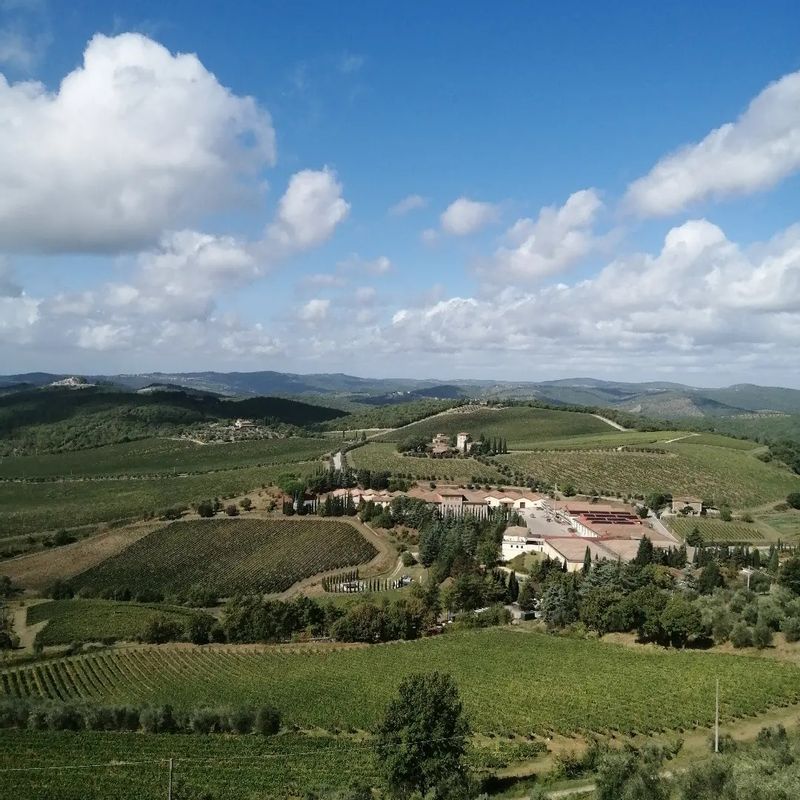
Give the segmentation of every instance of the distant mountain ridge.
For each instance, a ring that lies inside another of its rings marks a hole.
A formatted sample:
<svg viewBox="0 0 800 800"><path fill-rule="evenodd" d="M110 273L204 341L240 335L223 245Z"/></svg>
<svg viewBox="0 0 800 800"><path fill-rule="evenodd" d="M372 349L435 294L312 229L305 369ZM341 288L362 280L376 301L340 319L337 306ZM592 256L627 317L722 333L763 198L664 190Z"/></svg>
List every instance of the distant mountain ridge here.
<svg viewBox="0 0 800 800"><path fill-rule="evenodd" d="M90 382L113 385L135 391L154 386L182 386L200 393L211 393L234 397L273 396L285 397L326 396L373 405L400 403L422 398L461 399L532 399L554 404L607 407L662 419L694 417L728 417L758 414L800 414L800 390L780 387L739 384L721 388L704 388L666 381L624 382L585 377L536 382L519 381L365 378L339 373L297 374L272 371L222 373L207 371L182 373L153 373L83 376ZM27 374L0 376L0 392L13 391L15 387L26 388L48 385L71 375L36 372Z"/></svg>

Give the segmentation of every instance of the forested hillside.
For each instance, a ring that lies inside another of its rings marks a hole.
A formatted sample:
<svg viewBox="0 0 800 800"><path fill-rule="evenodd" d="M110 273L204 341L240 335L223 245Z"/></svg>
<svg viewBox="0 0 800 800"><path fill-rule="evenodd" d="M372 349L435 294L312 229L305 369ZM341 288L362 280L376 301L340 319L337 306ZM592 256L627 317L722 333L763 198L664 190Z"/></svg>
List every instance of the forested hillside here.
<svg viewBox="0 0 800 800"><path fill-rule="evenodd" d="M231 400L212 395L177 391L129 392L101 387L90 387L82 389L50 388L34 389L0 396L0 454L35 452L51 452L88 448L154 436L173 435L204 423L228 422L241 417L278 428L324 422L343 415L342 411L282 398L266 397Z"/></svg>

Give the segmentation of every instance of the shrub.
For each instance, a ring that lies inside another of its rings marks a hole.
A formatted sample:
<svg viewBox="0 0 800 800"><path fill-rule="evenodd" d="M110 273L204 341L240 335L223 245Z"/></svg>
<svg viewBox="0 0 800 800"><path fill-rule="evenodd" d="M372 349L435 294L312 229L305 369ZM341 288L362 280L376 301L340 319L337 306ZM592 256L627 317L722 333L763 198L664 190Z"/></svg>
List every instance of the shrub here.
<svg viewBox="0 0 800 800"><path fill-rule="evenodd" d="M410 567L416 564L416 560L410 552L406 551L401 554L401 560L404 567Z"/></svg>
<svg viewBox="0 0 800 800"><path fill-rule="evenodd" d="M233 517L239 515L239 511L238 507L234 504L230 504L226 506L225 511L226 515Z"/></svg>
<svg viewBox="0 0 800 800"><path fill-rule="evenodd" d="M773 634L771 629L765 620L760 620L753 630L753 642L757 648L762 649L770 646L772 643Z"/></svg>
<svg viewBox="0 0 800 800"><path fill-rule="evenodd" d="M167 618L163 615L157 615L146 624L141 636L143 642L158 644L184 639L184 631L180 624Z"/></svg>
<svg viewBox="0 0 800 800"><path fill-rule="evenodd" d="M25 701L17 699L5 699L0 702L0 728L26 727L29 713L29 709L28 705Z"/></svg>
<svg viewBox="0 0 800 800"><path fill-rule="evenodd" d="M263 706L256 712L254 730L258 733L264 736L269 736L277 734L280 729L280 714L274 707L268 706Z"/></svg>
<svg viewBox="0 0 800 800"><path fill-rule="evenodd" d="M102 706L88 706L83 709L83 719L85 727L89 730L100 731L110 731L117 730L117 720L114 708Z"/></svg>
<svg viewBox="0 0 800 800"><path fill-rule="evenodd" d="M27 726L30 730L42 731L48 729L48 717L46 708L42 706L36 706L31 709L28 715Z"/></svg>
<svg viewBox="0 0 800 800"><path fill-rule="evenodd" d="M219 713L212 709L204 708L194 710L189 720L189 728L194 733L207 735L213 732L221 732L225 727L223 724Z"/></svg>
<svg viewBox="0 0 800 800"><path fill-rule="evenodd" d="M753 640L752 631L744 622L740 621L733 628L731 632L730 639L735 648L740 648L752 646Z"/></svg>
<svg viewBox="0 0 800 800"><path fill-rule="evenodd" d="M240 502L240 507L245 511L249 511L252 507L252 500L248 497L244 497Z"/></svg>
<svg viewBox="0 0 800 800"><path fill-rule="evenodd" d="M135 731L139 729L140 725L140 713L138 709L130 706L118 706L113 709L116 730L120 730Z"/></svg>
<svg viewBox="0 0 800 800"><path fill-rule="evenodd" d="M146 707L141 710L139 717L141 728L148 733L174 733L178 728L171 705L166 705L162 707Z"/></svg>
<svg viewBox="0 0 800 800"><path fill-rule="evenodd" d="M209 500L205 500L198 504L197 508L197 512L200 517L207 518L213 517L215 515L215 511L214 504Z"/></svg>
<svg viewBox="0 0 800 800"><path fill-rule="evenodd" d="M250 708L244 707L231 710L228 717L228 725L231 731L240 734L248 734L253 730L256 716L254 711Z"/></svg>
<svg viewBox="0 0 800 800"><path fill-rule="evenodd" d="M53 545L58 546L63 546L72 543L76 541L76 537L70 534L65 530L62 529L57 532L53 538Z"/></svg>
<svg viewBox="0 0 800 800"><path fill-rule="evenodd" d="M81 730L84 726L84 721L82 716L76 707L69 705L54 705L47 709L46 714L47 728L53 731L76 731Z"/></svg>
<svg viewBox="0 0 800 800"><path fill-rule="evenodd" d="M781 628L785 636L787 642L795 642L800 640L800 618L796 617L787 617L783 620Z"/></svg>
<svg viewBox="0 0 800 800"><path fill-rule="evenodd" d="M211 633L216 621L210 614L194 614L188 624L187 631L188 637L191 642L198 645L202 645L206 644L210 641Z"/></svg>

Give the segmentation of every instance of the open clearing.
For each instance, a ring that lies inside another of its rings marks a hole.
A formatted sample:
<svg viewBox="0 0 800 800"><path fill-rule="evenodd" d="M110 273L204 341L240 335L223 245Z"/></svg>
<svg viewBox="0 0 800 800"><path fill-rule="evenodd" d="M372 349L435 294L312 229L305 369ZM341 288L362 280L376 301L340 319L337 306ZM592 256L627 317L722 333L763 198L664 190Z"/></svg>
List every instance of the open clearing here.
<svg viewBox="0 0 800 800"><path fill-rule="evenodd" d="M403 676L421 669L437 669L454 674L476 730L542 734L616 730L628 734L705 725L714 720L713 684L718 675L723 688L722 716L727 720L800 699L800 670L793 665L760 658L698 652L639 649L506 628L448 634L415 642L368 646L296 646L260 648L168 646L124 648L4 670L0 675L2 691L8 694L39 695L134 703L171 703L178 707L242 702L270 702L280 709L286 722L308 727L371 729ZM592 680L578 678L591 672Z"/></svg>
<svg viewBox="0 0 800 800"><path fill-rule="evenodd" d="M599 452L574 451L520 452L495 457L498 461L539 480L563 486L571 482L580 493L630 495L644 495L656 491L696 495L716 505L727 503L734 508L748 508L784 498L790 492L800 490L800 476L772 464L765 463L749 453L737 449L694 444L692 439L659 446L666 453L617 451Z"/></svg>
<svg viewBox="0 0 800 800"><path fill-rule="evenodd" d="M323 571L369 562L378 552L353 525L343 521L312 519L266 519L253 518L211 519L177 522L160 528L136 542L116 556L103 562L74 578L72 585L98 593L126 588L133 592L150 589L172 595L199 586L223 598L239 592L282 592L297 581Z"/></svg>
<svg viewBox="0 0 800 800"><path fill-rule="evenodd" d="M407 426L399 430L390 432L381 437L385 441L399 442L414 436L424 436L428 438L439 432L453 435L461 431L470 432L475 439L482 433L490 438L495 437L505 438L510 449L529 449L540 440L585 434L614 433L609 424L588 413L553 410L525 406L502 408L472 407L467 406Z"/></svg>
<svg viewBox="0 0 800 800"><path fill-rule="evenodd" d="M88 642L107 640L135 640L154 617L163 616L184 625L196 613L189 609L159 604L145 604L89 599L73 599L52 601L29 606L27 616L28 626L43 622L47 623L37 638L45 645L69 644L75 641Z"/></svg>

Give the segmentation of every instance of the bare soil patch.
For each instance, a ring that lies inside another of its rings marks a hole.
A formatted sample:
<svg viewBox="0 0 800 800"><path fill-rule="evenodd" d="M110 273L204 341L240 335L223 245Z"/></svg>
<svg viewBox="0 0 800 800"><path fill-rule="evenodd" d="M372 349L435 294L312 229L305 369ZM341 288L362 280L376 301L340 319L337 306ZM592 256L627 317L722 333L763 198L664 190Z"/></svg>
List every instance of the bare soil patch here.
<svg viewBox="0 0 800 800"><path fill-rule="evenodd" d="M84 571L121 552L134 542L144 537L158 527L158 523L148 522L104 532L68 545L19 557L0 563L0 575L6 575L27 591L41 592L57 579L68 579Z"/></svg>

